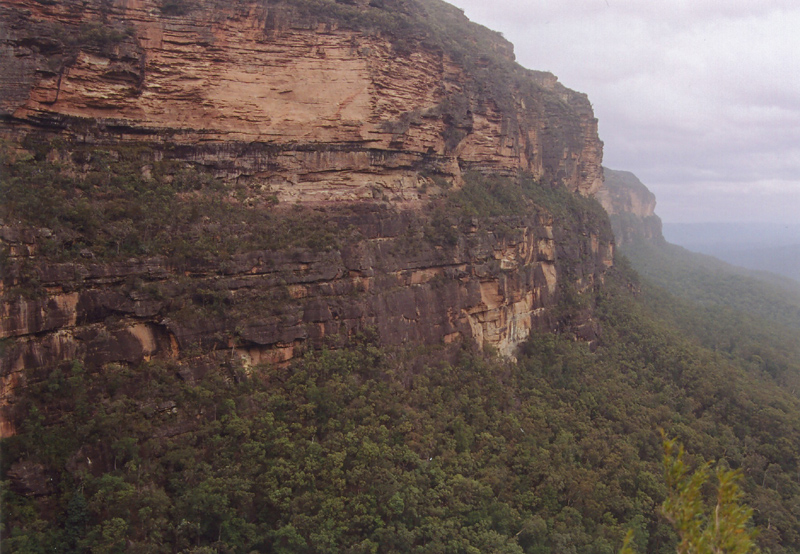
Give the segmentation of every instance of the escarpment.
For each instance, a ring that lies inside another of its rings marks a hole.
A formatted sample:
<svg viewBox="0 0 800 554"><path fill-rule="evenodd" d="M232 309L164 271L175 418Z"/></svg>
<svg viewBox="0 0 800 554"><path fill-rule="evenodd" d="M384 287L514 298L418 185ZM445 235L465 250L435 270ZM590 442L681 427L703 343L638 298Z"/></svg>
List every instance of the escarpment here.
<svg viewBox="0 0 800 554"><path fill-rule="evenodd" d="M640 241L653 242L663 242L662 223L659 217L655 215L656 197L633 173L604 168L604 184L593 194L609 215L617 245L622 246Z"/></svg>
<svg viewBox="0 0 800 554"><path fill-rule="evenodd" d="M250 186L254 195L267 190L281 201L303 202L366 199L380 193L397 202L420 199L419 187L427 182L421 171L459 183L462 172L471 168L511 174L522 169L547 182L555 181L588 195L601 185L601 147L589 99L560 85L552 75L525 70L513 63L512 46L497 34L473 24L452 6L431 2L383 2L380 8L350 3L297 1L237 2L191 1L165 3L154 0L100 2L13 0L3 5L0 104L5 134L16 137L35 132L95 142L144 141L171 148L170 155L204 167L220 177Z"/></svg>
<svg viewBox="0 0 800 554"><path fill-rule="evenodd" d="M24 385L27 370L80 360L92 368L170 357L190 374L212 363L254 365L289 361L307 347L338 346L357 333L374 332L383 344L473 342L510 356L532 328L563 330L591 342L598 331L589 304L574 299L600 284L613 259L613 238L606 218L590 198L602 184L602 148L589 99L560 85L554 76L516 66L511 45L495 33L469 22L458 9L434 1L386 1L379 4L300 1L173 1L137 0L48 2L12 0L0 7L0 122L4 174L0 234L2 274L0 316L2 398L4 414L13 407L13 388ZM3 434L14 433L12 422L3 414Z"/></svg>

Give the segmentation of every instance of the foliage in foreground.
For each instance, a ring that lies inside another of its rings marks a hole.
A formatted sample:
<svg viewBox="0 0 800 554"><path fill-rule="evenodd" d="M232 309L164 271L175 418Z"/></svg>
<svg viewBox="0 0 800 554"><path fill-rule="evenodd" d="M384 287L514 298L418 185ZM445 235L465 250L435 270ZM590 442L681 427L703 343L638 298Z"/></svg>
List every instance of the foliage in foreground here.
<svg viewBox="0 0 800 554"><path fill-rule="evenodd" d="M704 465L690 475L684 460L685 450L672 439L664 442L665 453L664 459L666 482L669 492L662 507L664 515L677 530L679 537L678 552L682 554L705 553L719 553L744 554L753 550L755 533L749 526L753 510L741 503L743 494L737 483L741 477L741 472L720 467L716 471L717 486L716 502L710 514L705 514L701 490L709 478L709 464Z"/></svg>
<svg viewBox="0 0 800 554"><path fill-rule="evenodd" d="M664 461L665 479L668 490L667 497L661 507L662 513L677 531L679 539L676 551L680 554L744 554L757 550L755 543L756 531L750 526L753 510L742 503L743 494L738 483L741 479L741 472L719 466L716 471L716 503L707 514L702 491L709 478L709 462L703 465L691 474L684 460L685 454L683 446L678 444L676 439L669 440L661 431L664 438ZM631 545L634 532L628 531L619 554L636 554Z"/></svg>

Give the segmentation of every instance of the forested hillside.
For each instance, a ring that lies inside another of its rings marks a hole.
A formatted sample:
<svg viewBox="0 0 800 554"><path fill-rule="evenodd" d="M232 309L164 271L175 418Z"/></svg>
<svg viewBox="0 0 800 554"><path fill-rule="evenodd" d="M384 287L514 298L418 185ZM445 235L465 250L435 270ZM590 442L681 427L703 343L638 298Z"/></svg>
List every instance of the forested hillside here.
<svg viewBox="0 0 800 554"><path fill-rule="evenodd" d="M754 369L763 371L794 394L800 390L800 288L795 281L764 272L756 272L732 266L708 256L693 253L675 245L640 242L625 248L625 252L647 283L649 304L661 317L667 319L704 346L750 364Z"/></svg>
<svg viewBox="0 0 800 554"><path fill-rule="evenodd" d="M602 144L590 100L548 74L516 65L511 44L440 0L7 0L0 9L0 218L0 460L2 552L27 553L518 553L613 554L630 531L636 552L675 553L675 531L658 510L666 495L661 431L685 445L692 468L707 462L739 470L763 553L800 553L800 295L784 283L764 283L666 245L638 244L636 238L661 239L654 197L632 174L602 170ZM702 491L713 505L713 483Z"/></svg>
<svg viewBox="0 0 800 554"><path fill-rule="evenodd" d="M741 222L737 223L678 223L664 224L664 235L669 242L683 246L692 251L709 255L737 266L769 272L800 281L800 225L783 223L762 223Z"/></svg>
<svg viewBox="0 0 800 554"><path fill-rule="evenodd" d="M773 350L762 350L760 364L744 351L712 347L728 338L726 329L707 328L707 339L699 340L689 323L706 312L670 317L668 307L685 301L639 278L620 261L600 294L578 301L596 303L604 333L596 351L569 337L535 333L523 346L516 362L478 353L469 347L379 348L367 332L344 349L316 351L285 368L209 367L203 376L182 375L178 366L162 361L92 373L76 363L45 375L25 392L22 432L4 441L3 475L16 477L17 488L4 487L5 548L14 551L250 552L616 552L629 528L639 552L675 552L675 536L657 510L665 495L659 427L684 442L695 463L715 460L743 471L747 502L754 508L761 548L769 552L796 552L800 547L798 448L800 444L800 402L766 369L781 362L787 346L776 336ZM565 316L580 307L574 302L563 302Z"/></svg>

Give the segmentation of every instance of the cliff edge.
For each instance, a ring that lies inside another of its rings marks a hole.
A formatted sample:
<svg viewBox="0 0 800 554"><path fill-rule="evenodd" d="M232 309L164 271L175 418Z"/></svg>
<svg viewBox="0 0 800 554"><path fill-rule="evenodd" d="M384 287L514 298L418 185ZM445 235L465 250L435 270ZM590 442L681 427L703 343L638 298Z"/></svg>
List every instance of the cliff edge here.
<svg viewBox="0 0 800 554"><path fill-rule="evenodd" d="M11 0L0 5L0 129L3 171L0 238L2 273L0 319L3 434L13 434L13 389L59 365L76 359L91 369L167 358L190 377L213 366L286 363L309 347L338 346L360 332L376 333L383 345L475 342L510 356L533 328L559 330L592 343L598 334L591 303L578 300L598 287L613 259L613 237L606 218L591 196L600 189L602 146L588 98L562 86L553 75L524 69L513 61L513 47L498 34L473 23L452 6L431 0L387 0L382 2L161 0Z"/></svg>
<svg viewBox="0 0 800 554"><path fill-rule="evenodd" d="M14 140L30 134L94 143L146 142L157 146L153 154L187 161L248 187L253 199L266 194L281 201L318 202L384 197L396 202L420 200L420 188L439 177L459 186L464 171L528 172L538 179L559 183L584 194L592 194L601 184L602 143L597 139L597 124L587 97L563 87L552 74L526 70L513 62L513 47L498 34L472 23L458 10L442 2L396 0L370 3L299 0L231 2L191 0L62 1L11 0L0 7L0 112L3 135Z"/></svg>

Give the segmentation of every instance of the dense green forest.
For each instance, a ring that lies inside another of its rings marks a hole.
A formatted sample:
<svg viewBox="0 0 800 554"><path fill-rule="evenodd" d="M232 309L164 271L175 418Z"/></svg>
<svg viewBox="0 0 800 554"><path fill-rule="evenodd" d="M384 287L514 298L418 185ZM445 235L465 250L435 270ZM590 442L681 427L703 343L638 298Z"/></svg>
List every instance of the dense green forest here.
<svg viewBox="0 0 800 554"><path fill-rule="evenodd" d="M686 445L691 468L711 461L743 472L744 501L752 507L763 552L800 552L800 400L800 293L787 282L763 279L669 245L641 244L628 247L600 288L581 295L564 289L556 320L594 313L602 333L595 349L569 335L533 334L512 361L469 346L387 348L368 330L343 349L312 351L287 367L245 367L233 360L217 366L198 360L155 360L136 366L85 367L79 362L31 370L14 408L19 434L2 441L2 548L12 552L617 552L629 530L637 552L674 552L677 538L658 508L666 497L660 428ZM78 260L86 250L101 261L163 253L176 262L199 256L223 257L250 248L335 249L354 234L323 213L306 209L260 210L228 201L231 195L221 184L165 162L155 167L153 184L130 171L137 152L121 150L117 157L91 152L87 177L76 180L37 153L21 159L6 157L3 214L53 231L42 251L52 260ZM599 204L523 177L516 180L467 173L467 185L431 201L429 219L419 239L435 245L450 244L473 218L509 218L534 205L544 207L561 221L590 221L610 233ZM14 294L40 296L34 279ZM713 484L702 490L712 503Z"/></svg>
<svg viewBox="0 0 800 554"><path fill-rule="evenodd" d="M641 242L627 247L625 253L643 277L647 293L643 298L656 315L676 326L703 346L747 365L754 371L767 375L794 393L800 390L800 285L795 281L774 275L735 267L708 256L693 253L675 245Z"/></svg>
<svg viewBox="0 0 800 554"><path fill-rule="evenodd" d="M744 501L753 508L759 545L765 553L800 551L800 400L782 385L796 368L790 364L797 341L784 341L794 330L779 323L765 329L758 354L733 340L750 330L740 322L744 307L722 300L692 312L690 300L636 274L622 257L600 290L581 302L592 302L603 329L601 343L594 352L568 335L533 334L513 362L464 346L382 349L367 331L345 349L313 351L288 367L243 368L233 363L189 375L168 361L152 361L136 367L111 366L99 373L75 364L33 374L20 402L21 433L3 441L3 550L18 552L581 552L617 552L629 529L638 552L675 552L676 536L658 509L667 494L663 476L661 428L686 445L692 468L710 460L743 472ZM10 468L26 474L32 490L9 487ZM756 281L746 281L752 295L765 294ZM769 320L768 308L761 305L758 322ZM683 290L701 289L688 276Z"/></svg>

